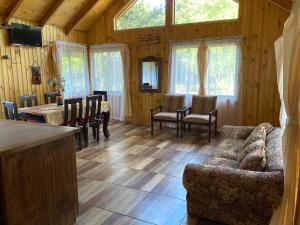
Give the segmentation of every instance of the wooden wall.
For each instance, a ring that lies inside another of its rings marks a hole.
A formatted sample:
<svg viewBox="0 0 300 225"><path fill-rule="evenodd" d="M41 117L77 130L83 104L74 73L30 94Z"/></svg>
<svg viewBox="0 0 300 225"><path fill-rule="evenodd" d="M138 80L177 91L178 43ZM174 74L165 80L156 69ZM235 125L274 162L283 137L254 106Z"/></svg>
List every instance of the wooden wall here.
<svg viewBox="0 0 300 225"><path fill-rule="evenodd" d="M132 122L139 124L149 123L150 116L149 109L161 103L162 94L152 93L141 93L138 89L138 59L149 55L158 56L163 58L163 66L162 93L166 93L169 82L168 74L169 46L169 40L191 40L206 37L214 38L218 37L235 36L242 36L244 40L243 49L242 104L244 125L256 124L262 121L269 121L278 126L279 109L280 103L277 88L274 48L274 42L281 34L283 29L283 25L288 16L287 12L270 3L266 0L240 0L240 19L237 21L190 24L172 26L172 0L167 0L167 26L163 28L151 28L123 31L114 31L113 26L113 21L114 17L124 6L128 0L120 0L110 7L106 12L91 29L88 33L88 44L95 44L117 42L126 43L129 47L131 52L130 79L130 85L133 114ZM138 37L147 34L154 34L160 36L160 44L145 45L138 42Z"/></svg>
<svg viewBox="0 0 300 225"><path fill-rule="evenodd" d="M5 55L9 55L10 59L7 60L0 58L0 102L5 100L17 102L19 105L19 97L22 95L26 95L37 94L39 98L40 103L44 103L43 93L53 90L47 83L50 76L52 75L46 72L46 66L49 49L48 47L39 48L22 46L8 46L6 30L2 29L0 31L0 48L1 56ZM63 40L73 42L86 43L87 41L86 33L78 32L73 32L68 36L65 35L63 30L54 26L46 25L42 30L44 44L46 44L50 41ZM42 83L41 85L33 85L32 82L31 67L34 63L41 67ZM15 22L32 25L36 25L29 22L15 19L12 20ZM0 112L0 119L3 115L2 104L1 103Z"/></svg>

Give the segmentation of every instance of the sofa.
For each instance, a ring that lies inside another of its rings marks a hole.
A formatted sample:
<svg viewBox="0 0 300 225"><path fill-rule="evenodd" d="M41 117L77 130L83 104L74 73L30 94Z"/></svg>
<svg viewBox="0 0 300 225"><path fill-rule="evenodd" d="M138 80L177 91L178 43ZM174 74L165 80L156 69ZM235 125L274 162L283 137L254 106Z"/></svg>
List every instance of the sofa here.
<svg viewBox="0 0 300 225"><path fill-rule="evenodd" d="M185 168L183 178L183 184L187 191L187 211L190 216L205 218L230 225L268 225L273 212L279 205L283 194L284 180L282 153L282 130L279 128L273 128L265 137L265 163L263 171L255 171L240 169L240 163L238 158L246 139L256 127L224 126L221 130L221 134L224 138L211 158L202 164L188 164Z"/></svg>

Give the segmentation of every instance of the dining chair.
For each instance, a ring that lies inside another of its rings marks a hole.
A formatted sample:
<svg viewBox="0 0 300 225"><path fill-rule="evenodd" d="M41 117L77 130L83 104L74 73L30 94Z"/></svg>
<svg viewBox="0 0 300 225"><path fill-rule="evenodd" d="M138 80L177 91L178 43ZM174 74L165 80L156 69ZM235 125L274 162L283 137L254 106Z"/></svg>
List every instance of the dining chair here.
<svg viewBox="0 0 300 225"><path fill-rule="evenodd" d="M102 100L105 101L106 101L108 100L108 96L107 91L99 91L95 90L94 92L93 90L93 95L101 95L102 96Z"/></svg>
<svg viewBox="0 0 300 225"><path fill-rule="evenodd" d="M2 104L3 104L5 119L10 120L20 120L18 111L17 104L13 102L3 101Z"/></svg>
<svg viewBox="0 0 300 225"><path fill-rule="evenodd" d="M99 138L99 133L101 122L100 118L101 112L101 107L102 95L94 95L92 96L87 96L86 99L86 105L85 120L85 124L89 125L85 127L84 128L84 133L86 148L88 145L88 127L91 127L93 131L93 137L96 138L98 144L99 142L100 136Z"/></svg>
<svg viewBox="0 0 300 225"><path fill-rule="evenodd" d="M86 125L82 116L83 112L83 107L82 98L72 98L70 99L65 99L64 102L64 121L63 125L66 126L75 127L79 128L79 132L76 135L76 136L78 140L80 150L82 147L82 137L83 129L84 131Z"/></svg>
<svg viewBox="0 0 300 225"><path fill-rule="evenodd" d="M185 108L182 112L181 119L182 126L181 137L183 137L183 133L185 130L186 123L189 127L189 131L191 130L191 126L192 124L197 125L205 125L209 127L209 142L211 141L211 137L212 125L215 125L214 129L215 131L215 137L217 133L217 130L218 111L216 108L217 100L217 96L193 96L192 101L192 106L190 107ZM188 111L188 115L186 114Z"/></svg>
<svg viewBox="0 0 300 225"><path fill-rule="evenodd" d="M58 92L50 92L48 93L44 93L45 104L54 103L56 103L56 97L60 96L60 93Z"/></svg>
<svg viewBox="0 0 300 225"><path fill-rule="evenodd" d="M173 123L177 124L176 125L177 131L177 138L179 138L179 128L181 120L180 121L181 111L184 106L184 102L185 96L183 95L164 95L163 100L163 104L155 108L151 109L151 135L153 135L154 131L154 122L159 122L160 124L160 131L162 128L162 122ZM154 114L154 112L159 109L159 113Z"/></svg>
<svg viewBox="0 0 300 225"><path fill-rule="evenodd" d="M26 104L26 107L38 106L39 104L37 95L31 95L29 96L20 96L20 104L21 108L25 107ZM34 101L34 105L33 103Z"/></svg>

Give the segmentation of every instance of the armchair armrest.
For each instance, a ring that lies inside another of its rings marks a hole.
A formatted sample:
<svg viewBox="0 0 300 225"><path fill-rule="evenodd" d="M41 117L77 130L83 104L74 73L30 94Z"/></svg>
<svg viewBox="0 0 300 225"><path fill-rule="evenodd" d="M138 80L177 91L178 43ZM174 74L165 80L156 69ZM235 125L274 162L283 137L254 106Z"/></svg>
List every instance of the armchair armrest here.
<svg viewBox="0 0 300 225"><path fill-rule="evenodd" d="M210 112L209 113L210 117L212 114L213 116L217 116L218 110L216 109Z"/></svg>
<svg viewBox="0 0 300 225"><path fill-rule="evenodd" d="M246 204L251 207L263 206L272 206L274 210L280 204L283 191L284 180L282 171L270 172L256 172L230 168L218 166L194 164L188 164L185 169L183 177L183 183L188 192L191 192L194 197L200 196L209 198L209 201L215 201L226 204L234 203L234 204L242 206Z"/></svg>
<svg viewBox="0 0 300 225"><path fill-rule="evenodd" d="M192 107L191 109L191 107L185 107L181 109L180 110L182 120L186 115L188 110L188 114L192 113L191 112Z"/></svg>
<svg viewBox="0 0 300 225"><path fill-rule="evenodd" d="M223 126L220 130L220 134L224 137L226 138L241 139L246 139L251 133L255 128L254 126Z"/></svg>

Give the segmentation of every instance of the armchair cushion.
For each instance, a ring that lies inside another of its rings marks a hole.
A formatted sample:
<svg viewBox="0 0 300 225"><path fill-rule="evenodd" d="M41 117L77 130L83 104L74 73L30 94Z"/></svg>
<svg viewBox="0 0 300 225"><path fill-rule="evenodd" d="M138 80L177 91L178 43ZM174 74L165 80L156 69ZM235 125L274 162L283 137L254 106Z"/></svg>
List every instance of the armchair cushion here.
<svg viewBox="0 0 300 225"><path fill-rule="evenodd" d="M265 141L262 139L257 141L253 143L252 143L245 148L243 149L242 150L239 154L238 158L238 162L242 162L250 152L252 152L256 150L264 150L265 148Z"/></svg>
<svg viewBox="0 0 300 225"><path fill-rule="evenodd" d="M184 107L184 102L185 96L183 95L164 95L163 102L163 111L166 112L178 112L176 111Z"/></svg>
<svg viewBox="0 0 300 225"><path fill-rule="evenodd" d="M245 158L242 161L239 168L241 169L255 171L263 171L266 165L266 161L265 150L264 148L262 149L257 149L247 154Z"/></svg>
<svg viewBox="0 0 300 225"><path fill-rule="evenodd" d="M216 109L217 97L218 96L193 96L192 103L192 113L197 114L205 114L203 115L207 114L212 111Z"/></svg>
<svg viewBox="0 0 300 225"><path fill-rule="evenodd" d="M227 138L218 146L218 150L215 152L213 156L215 157L228 159L237 161L239 155L242 150L245 140L237 139L233 139Z"/></svg>
<svg viewBox="0 0 300 225"><path fill-rule="evenodd" d="M183 119L184 122L189 123L197 123L201 124L202 123L207 123L208 125L209 121L209 115L203 115L195 114L191 114L189 115L184 118ZM213 121L214 123L216 119L213 115L211 118L212 123Z"/></svg>
<svg viewBox="0 0 300 225"><path fill-rule="evenodd" d="M175 121L177 120L177 113L173 112L161 112L156 114L155 114L153 118L156 120L160 120Z"/></svg>

